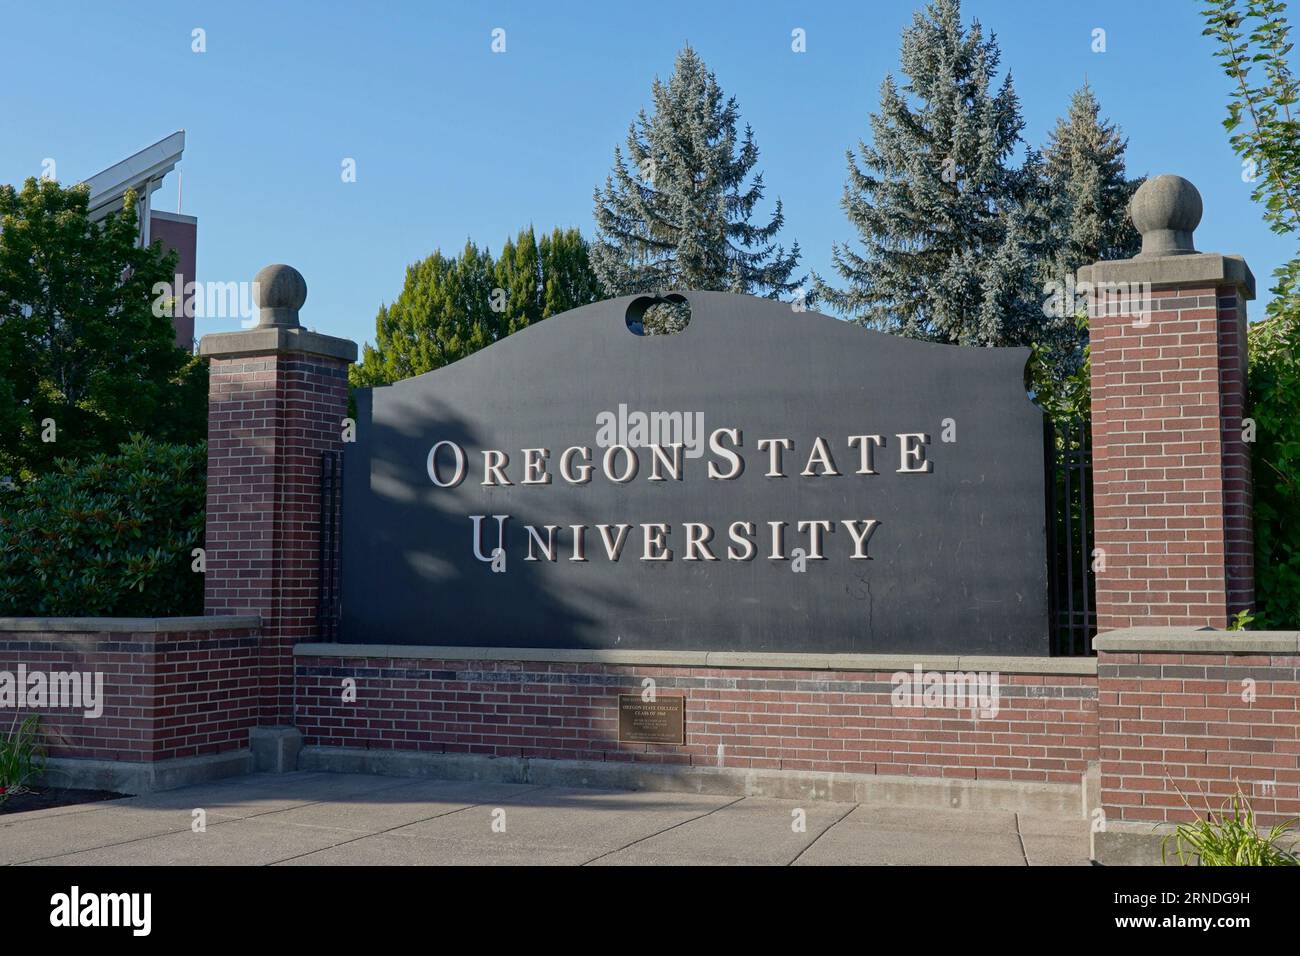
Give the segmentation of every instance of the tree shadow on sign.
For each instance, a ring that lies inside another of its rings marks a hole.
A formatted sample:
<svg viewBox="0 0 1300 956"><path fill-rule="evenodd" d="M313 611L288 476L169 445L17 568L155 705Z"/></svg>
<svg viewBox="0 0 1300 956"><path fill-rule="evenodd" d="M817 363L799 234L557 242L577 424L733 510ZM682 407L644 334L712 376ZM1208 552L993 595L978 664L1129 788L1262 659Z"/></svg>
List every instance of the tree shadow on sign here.
<svg viewBox="0 0 1300 956"><path fill-rule="evenodd" d="M484 439L463 419L443 405L422 409L422 421L402 420L400 415L373 415L374 396L365 390L358 393L358 442L347 447L344 465L342 555L342 638L345 642L452 646L576 648L611 646L603 626L630 606L623 594L582 581L581 571L590 565L570 561L571 542L557 531L556 560L525 561L529 539L524 526L569 525L591 523L580 494L554 486L494 489L486 495L472 467ZM438 488L427 475L427 455L434 442L449 441L464 449L471 468L457 488ZM505 526L503 572L475 555L472 515L483 515L481 554L490 556L497 540L496 514L510 514ZM597 541L587 540L589 553Z"/></svg>

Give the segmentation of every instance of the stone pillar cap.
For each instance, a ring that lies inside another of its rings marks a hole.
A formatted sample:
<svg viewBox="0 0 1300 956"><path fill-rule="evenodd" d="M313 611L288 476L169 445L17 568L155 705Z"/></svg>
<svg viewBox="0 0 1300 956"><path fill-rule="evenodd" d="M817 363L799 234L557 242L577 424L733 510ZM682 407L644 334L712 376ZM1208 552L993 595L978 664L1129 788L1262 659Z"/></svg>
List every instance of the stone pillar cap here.
<svg viewBox="0 0 1300 956"><path fill-rule="evenodd" d="M1196 187L1184 177L1168 174L1162 174L1144 181L1129 203L1129 216L1142 238L1142 250L1136 258L1194 254L1193 232L1200 222L1203 214L1202 199Z"/></svg>
<svg viewBox="0 0 1300 956"><path fill-rule="evenodd" d="M1203 206L1200 194L1191 182L1177 175L1163 174L1147 179L1129 201L1129 216L1142 237L1142 247L1139 254L1129 259L1107 260L1080 267L1077 272L1078 282L1101 283L1149 283L1154 287L1236 287L1247 300L1255 299L1255 278L1242 256L1197 252L1193 242L1193 232L1201 221Z"/></svg>
<svg viewBox="0 0 1300 956"><path fill-rule="evenodd" d="M355 363L359 351L355 342L305 329L300 326L299 312L306 300L307 288L305 280L299 271L289 265L276 263L266 266L257 273L253 281L253 298L259 309L258 325L247 330L215 333L204 336L199 343L199 355L214 358L234 358L293 353L303 353Z"/></svg>
<svg viewBox="0 0 1300 956"><path fill-rule="evenodd" d="M299 327L299 312L307 298L307 285L301 273L289 265L276 263L265 266L255 276L253 282L253 298L259 309L258 328L274 327L289 328Z"/></svg>
<svg viewBox="0 0 1300 956"><path fill-rule="evenodd" d="M1246 300L1254 300L1256 293L1255 277L1242 257L1212 253L1196 253L1187 255L1142 257L1138 256L1128 259L1103 261L1080 267L1077 272L1077 281L1092 283L1120 283L1135 284L1150 283L1152 287L1236 287Z"/></svg>

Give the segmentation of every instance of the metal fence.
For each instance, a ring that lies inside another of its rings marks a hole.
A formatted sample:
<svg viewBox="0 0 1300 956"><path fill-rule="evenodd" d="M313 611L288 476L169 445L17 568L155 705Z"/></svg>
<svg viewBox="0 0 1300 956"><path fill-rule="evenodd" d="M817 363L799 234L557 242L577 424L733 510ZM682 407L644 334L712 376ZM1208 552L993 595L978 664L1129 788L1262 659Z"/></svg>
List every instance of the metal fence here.
<svg viewBox="0 0 1300 956"><path fill-rule="evenodd" d="M1087 417L1053 423L1048 421L1045 434L1050 611L1052 654L1064 656L1092 655L1091 640L1096 633L1095 581L1093 567L1093 508L1091 422Z"/></svg>
<svg viewBox="0 0 1300 956"><path fill-rule="evenodd" d="M342 488L342 457L340 452L324 452L321 456L320 487L319 564L318 640L328 642L337 641L339 636L341 575L341 557L340 544Z"/></svg>

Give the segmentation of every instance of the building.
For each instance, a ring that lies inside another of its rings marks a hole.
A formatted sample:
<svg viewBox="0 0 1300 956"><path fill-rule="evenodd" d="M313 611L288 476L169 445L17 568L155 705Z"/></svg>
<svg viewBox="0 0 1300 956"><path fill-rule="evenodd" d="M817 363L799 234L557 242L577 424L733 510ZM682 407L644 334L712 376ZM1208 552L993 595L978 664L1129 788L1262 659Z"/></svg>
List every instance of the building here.
<svg viewBox="0 0 1300 956"><path fill-rule="evenodd" d="M197 218L154 208L153 198L164 178L177 167L185 147L185 131L180 130L85 180L90 189L89 216L91 221L98 222L111 213L120 210L123 198L128 190L136 191L141 247L158 240L165 251L176 251L177 258L178 289L182 291L195 279ZM192 310L177 308L173 319L177 345L189 351L194 349L194 321Z"/></svg>

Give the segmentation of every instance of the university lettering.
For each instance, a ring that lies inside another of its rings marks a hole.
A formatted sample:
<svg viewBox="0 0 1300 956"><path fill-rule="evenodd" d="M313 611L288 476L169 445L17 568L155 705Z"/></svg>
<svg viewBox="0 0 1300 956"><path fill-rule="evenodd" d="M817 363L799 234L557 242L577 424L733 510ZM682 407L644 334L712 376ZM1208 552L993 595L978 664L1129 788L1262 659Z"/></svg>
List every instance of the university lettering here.
<svg viewBox="0 0 1300 956"><path fill-rule="evenodd" d="M519 542L524 561L617 562L627 554L640 561L784 561L796 557L826 561L832 548L851 560L870 560L869 544L881 521L871 517L822 516L781 519L742 516L721 526L702 521L577 524L524 524ZM702 468L709 481L733 481L746 472L745 439L741 428L717 428L707 436L705 461L688 465L685 443L612 444L603 449L582 445L568 446L557 454L550 448L483 449L473 454L454 441L441 440L431 445L425 465L430 482L439 489L450 489L469 481L488 487L552 485L556 481L579 486L598 479L618 486L635 481L683 481L688 467ZM753 444L764 480L878 477L885 471L906 475L932 474L934 465L925 452L931 437L922 431L885 434L850 434L837 441L819 435L801 447L790 437L762 437ZM510 538L511 514L468 514L474 558L488 563L506 551Z"/></svg>

